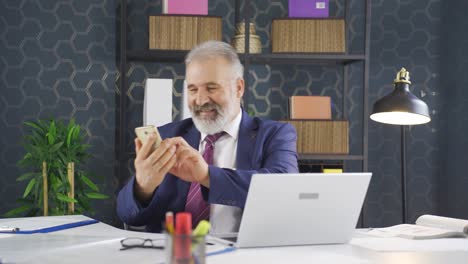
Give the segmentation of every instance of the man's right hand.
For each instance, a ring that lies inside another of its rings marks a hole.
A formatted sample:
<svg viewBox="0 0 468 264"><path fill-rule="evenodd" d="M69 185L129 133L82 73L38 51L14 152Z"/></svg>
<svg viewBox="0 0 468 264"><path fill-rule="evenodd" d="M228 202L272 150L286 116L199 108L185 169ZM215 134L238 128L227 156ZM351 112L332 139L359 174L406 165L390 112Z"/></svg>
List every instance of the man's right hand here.
<svg viewBox="0 0 468 264"><path fill-rule="evenodd" d="M141 202L147 201L151 198L154 191L160 184L163 180L167 172L173 167L176 162L176 146L168 144L168 140L164 140L154 152L151 152L151 148L156 139L154 136L150 136L149 140L144 145L137 137L135 140L135 144L136 158L134 163L136 172L136 177L134 189L137 199Z"/></svg>

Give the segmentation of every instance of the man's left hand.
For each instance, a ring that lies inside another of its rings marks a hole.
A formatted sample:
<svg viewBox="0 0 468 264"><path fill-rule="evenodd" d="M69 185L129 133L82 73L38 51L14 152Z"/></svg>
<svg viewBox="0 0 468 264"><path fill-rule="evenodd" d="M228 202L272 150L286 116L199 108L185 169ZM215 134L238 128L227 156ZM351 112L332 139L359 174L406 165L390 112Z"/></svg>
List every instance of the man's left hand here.
<svg viewBox="0 0 468 264"><path fill-rule="evenodd" d="M209 188L209 176L208 165L201 154L197 150L192 147L181 137L171 138L171 143L177 146L176 150L177 162L169 172L183 180L191 182L197 182L206 187Z"/></svg>

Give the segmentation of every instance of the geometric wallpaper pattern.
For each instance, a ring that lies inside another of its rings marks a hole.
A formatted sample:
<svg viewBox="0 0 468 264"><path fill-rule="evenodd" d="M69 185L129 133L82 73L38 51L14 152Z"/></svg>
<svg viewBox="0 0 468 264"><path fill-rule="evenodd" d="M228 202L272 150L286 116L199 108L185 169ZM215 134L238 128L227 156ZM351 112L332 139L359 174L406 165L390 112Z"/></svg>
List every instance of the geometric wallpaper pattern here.
<svg viewBox="0 0 468 264"><path fill-rule="evenodd" d="M21 123L41 118L51 118L67 120L74 117L86 135L88 143L92 146L90 150L93 156L85 166L92 172L101 177L96 180L103 192L112 196L114 189L114 146L116 110L115 106L117 70L115 60L116 49L115 20L115 1L39 1L35 0L7 1L1 0L0 5L0 85L2 91L0 95L1 166L0 187L0 215L15 207L15 202L22 194L27 182L15 182L20 172L15 163L25 154L21 144L23 135L27 132ZM99 219L112 222L115 209L113 199L93 202L99 210Z"/></svg>
<svg viewBox="0 0 468 264"><path fill-rule="evenodd" d="M424 213L436 213L439 205L437 179L442 176L441 162L446 156L441 154L440 142L445 138L440 126L441 122L441 100L440 93L442 89L439 82L440 54L439 45L442 41L441 14L441 0L390 1L372 1L373 6L372 11L370 82L369 95L370 108L377 99L392 91L394 79L401 66L409 70L412 83L409 87L413 93L427 103L430 110L431 122L423 125L408 127L406 135L407 197L408 221L413 222L420 215ZM400 149L400 127L382 124L369 120L369 169L374 175L368 194L367 212L368 225L374 226L398 224L401 220Z"/></svg>
<svg viewBox="0 0 468 264"><path fill-rule="evenodd" d="M441 200L445 206L441 207L441 211L445 214L461 218L468 219L468 197L467 193L468 187L468 175L466 167L468 163L468 137L466 136L468 129L468 48L468 34L465 32L468 27L468 20L464 12L460 12L460 10L468 10L468 1L456 1L456 3L446 3L444 0L443 7L444 15L447 19L444 22L443 27L451 30L444 30L442 35L441 52L441 90L444 94L444 102L443 107L446 117L441 126L445 133L448 142L442 149L443 151L442 156L447 157L443 160L443 173L439 180L439 184L442 190Z"/></svg>
<svg viewBox="0 0 468 264"><path fill-rule="evenodd" d="M86 132L93 157L86 165L89 170L103 177L97 181L104 193L114 197L123 180L116 177L115 135L117 127L118 73L119 1L75 0L43 1L33 0L0 0L0 80L0 167L2 171L0 178L0 215L15 207L15 201L22 193L25 183L14 181L20 172L15 163L25 154L20 143L25 132L22 122L40 118L76 119ZM412 83L411 90L429 105L432 121L424 125L410 127L407 133L408 206L410 222L423 213L441 213L454 216L468 217L466 209L453 205L454 200L468 204L468 180L463 166L468 160L466 152L468 141L463 133L468 130L466 91L468 66L466 48L468 41L466 34L460 42L458 33L467 28L466 3L449 4L439 0L373 0L370 54L369 110L376 100L390 91L395 74L404 65L411 73ZM247 98L248 106L256 115L277 120L287 117L286 101L289 95L321 94L331 96L334 104L333 113L334 119L343 117L342 101L346 101L348 117L351 121L350 140L352 153L361 153L362 122L369 123L369 168L374 174L368 194L365 215L367 226L384 226L400 223L401 213L399 174L400 170L400 127L379 124L368 119L362 120L363 63L355 63L348 67L348 96L343 99L343 66L279 65L250 65ZM180 119L179 109L185 65L142 62L131 62L126 73L128 79L127 150L132 151L133 128L142 123L143 86L145 78L170 78L175 80L173 95L173 118ZM147 48L147 15L161 13L161 1L128 0L128 49ZM363 53L364 23L364 1L339 1L331 2L331 16L344 16L345 2L350 5L347 26L349 51L356 53ZM274 1L254 0L252 6L257 32L261 39L263 52L269 52L271 47L269 32L271 18L287 16L287 0ZM209 14L223 16L223 40L229 42L233 35L235 23L234 0L209 0ZM95 203L96 218L112 224L119 225L115 215L115 199ZM132 174L132 159L127 160L128 176Z"/></svg>

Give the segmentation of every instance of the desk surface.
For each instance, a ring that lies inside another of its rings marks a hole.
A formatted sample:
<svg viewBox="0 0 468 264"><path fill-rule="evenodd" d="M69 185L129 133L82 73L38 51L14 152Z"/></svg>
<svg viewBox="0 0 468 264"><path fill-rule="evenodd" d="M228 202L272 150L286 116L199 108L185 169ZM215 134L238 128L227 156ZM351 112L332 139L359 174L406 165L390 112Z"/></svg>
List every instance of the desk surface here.
<svg viewBox="0 0 468 264"><path fill-rule="evenodd" d="M420 241L396 238L371 238L357 232L350 244L282 247L247 249L238 249L232 252L208 257L207 263L299 263L355 263L403 263L428 264L451 263L466 263L468 256L468 239L444 239ZM161 234L144 233L121 230L102 223L98 223L50 233L25 235L0 234L0 263L109 263L164 263L164 251L154 249L135 249L120 251L120 239L127 237L140 237L164 240ZM68 216L56 219L60 221L77 221L90 218L82 216ZM47 219L41 218L37 219L30 218L17 220L25 221L34 220L36 224ZM0 219L0 225L11 223L16 219Z"/></svg>

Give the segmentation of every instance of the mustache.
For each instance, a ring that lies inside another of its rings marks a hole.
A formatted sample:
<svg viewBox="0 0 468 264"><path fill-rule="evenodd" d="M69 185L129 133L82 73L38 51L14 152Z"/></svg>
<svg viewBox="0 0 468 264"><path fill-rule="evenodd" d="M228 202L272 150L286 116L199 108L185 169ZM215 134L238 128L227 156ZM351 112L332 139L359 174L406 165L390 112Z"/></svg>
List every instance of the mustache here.
<svg viewBox="0 0 468 264"><path fill-rule="evenodd" d="M198 105L193 105L192 110L193 112L198 114L199 112L204 111L216 110L217 113L221 113L221 108L218 104L214 103L206 103L200 106Z"/></svg>

